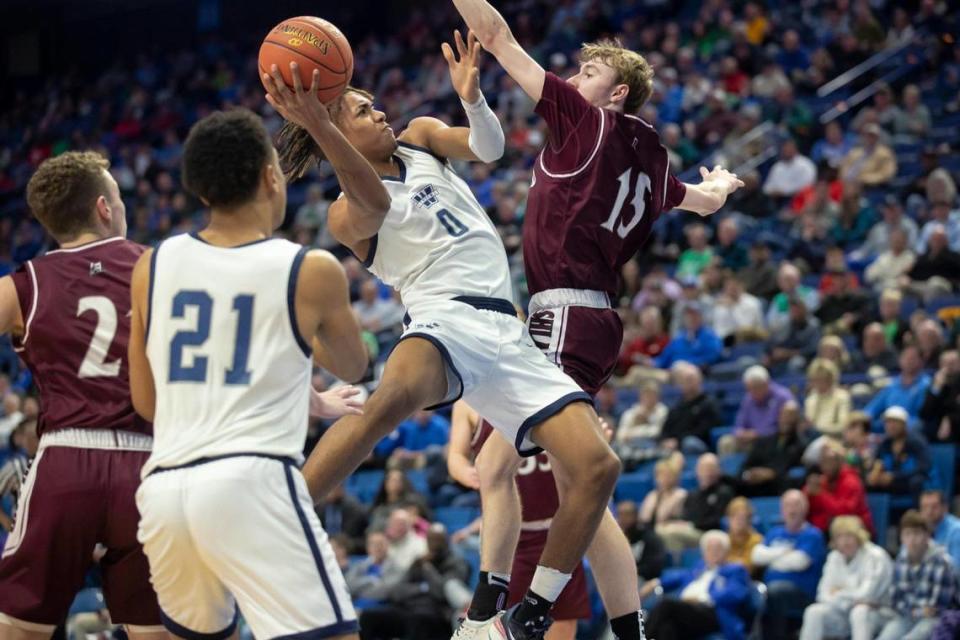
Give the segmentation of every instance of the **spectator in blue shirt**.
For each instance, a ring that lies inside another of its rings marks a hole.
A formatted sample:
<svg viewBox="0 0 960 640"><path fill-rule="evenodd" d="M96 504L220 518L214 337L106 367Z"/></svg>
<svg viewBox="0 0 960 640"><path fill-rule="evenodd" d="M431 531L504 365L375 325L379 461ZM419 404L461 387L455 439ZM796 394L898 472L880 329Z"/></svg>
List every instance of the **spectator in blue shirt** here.
<svg viewBox="0 0 960 640"><path fill-rule="evenodd" d="M776 61L788 76L792 76L796 72L805 72L810 65L810 57L801 45L799 34L792 29L785 32L783 37L782 48L775 58Z"/></svg>
<svg viewBox="0 0 960 640"><path fill-rule="evenodd" d="M889 615L877 640L925 640L930 637L941 613L953 605L956 594L956 579L952 563L943 548L931 541L929 530L923 517L914 509L904 514L900 522L901 549L895 561L893 587L891 602L895 614Z"/></svg>
<svg viewBox="0 0 960 640"><path fill-rule="evenodd" d="M920 512L932 534L934 542L943 547L949 556L955 568L960 568L960 519L949 513L947 500L943 492L937 489L923 491L920 501Z"/></svg>
<svg viewBox="0 0 960 640"><path fill-rule="evenodd" d="M699 302L690 302L685 305L683 312L683 328L668 344L661 355L654 359L656 366L661 369L668 369L675 363L679 361L686 361L703 368L715 363L720 359L722 348L722 343L717 335L709 328L704 326L703 319L703 308Z"/></svg>
<svg viewBox="0 0 960 640"><path fill-rule="evenodd" d="M877 393L864 409L873 419L875 430L879 431L882 426L882 417L887 409L894 407L902 407L908 415L908 424L912 426L916 425L926 394L931 382L930 376L923 372L923 361L918 349L914 345L904 346L899 358L900 375L894 378L892 382Z"/></svg>
<svg viewBox="0 0 960 640"><path fill-rule="evenodd" d="M751 558L755 567L765 567L764 580L768 588L768 600L763 623L763 638L788 638L791 625L798 629L804 608L815 601L817 587L826 553L826 548L821 531L806 521L809 505L806 497L801 491L793 489L784 493L781 500L781 514L785 525L772 528L766 535L763 542L753 549Z"/></svg>
<svg viewBox="0 0 960 640"><path fill-rule="evenodd" d="M932 465L928 446L922 436L908 432L907 428L908 414L902 407L895 406L886 410L883 416L886 434L878 449L874 463L866 478L868 490L918 496L927 480Z"/></svg>
<svg viewBox="0 0 960 640"><path fill-rule="evenodd" d="M825 136L814 144L811 153L811 159L818 165L825 161L832 168L839 168L843 159L852 148L852 143L844 134L839 122L835 120L826 125L824 131Z"/></svg>
<svg viewBox="0 0 960 640"><path fill-rule="evenodd" d="M431 411L422 410L402 423L389 435L378 443L374 451L378 457L391 458L408 463L404 466L422 467L426 454L443 448L449 441L450 424L446 418Z"/></svg>

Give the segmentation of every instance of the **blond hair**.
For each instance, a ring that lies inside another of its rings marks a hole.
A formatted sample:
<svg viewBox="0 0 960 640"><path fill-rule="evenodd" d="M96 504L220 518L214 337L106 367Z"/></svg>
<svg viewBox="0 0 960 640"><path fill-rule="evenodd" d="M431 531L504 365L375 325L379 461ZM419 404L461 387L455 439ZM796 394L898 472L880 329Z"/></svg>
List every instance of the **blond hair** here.
<svg viewBox="0 0 960 640"><path fill-rule="evenodd" d="M617 75L616 82L628 85L628 93L624 103L624 112L628 114L636 114L649 99L653 91L653 68L645 58L639 54L624 47L619 39L603 39L595 42L583 44L580 53L580 62L599 61L613 68Z"/></svg>
<svg viewBox="0 0 960 640"><path fill-rule="evenodd" d="M94 226L93 212L99 196L107 196L108 184L103 172L109 168L109 161L99 153L88 151L69 151L45 160L29 180L26 191L27 202L33 214L51 234L60 242L68 241Z"/></svg>
<svg viewBox="0 0 960 640"><path fill-rule="evenodd" d="M828 376L831 380L831 385L836 385L839 380L839 369L835 363L825 358L815 358L811 363L807 370L807 378L811 379L817 376L824 375Z"/></svg>
<svg viewBox="0 0 960 640"><path fill-rule="evenodd" d="M847 534L852 535L858 538L862 545L870 540L870 534L864 526L859 516L849 515L835 517L830 526L830 537L832 542L840 535Z"/></svg>
<svg viewBox="0 0 960 640"><path fill-rule="evenodd" d="M739 496L732 499L728 504L725 513L728 517L739 511L746 512L751 518L754 513L753 505L748 499L742 496Z"/></svg>

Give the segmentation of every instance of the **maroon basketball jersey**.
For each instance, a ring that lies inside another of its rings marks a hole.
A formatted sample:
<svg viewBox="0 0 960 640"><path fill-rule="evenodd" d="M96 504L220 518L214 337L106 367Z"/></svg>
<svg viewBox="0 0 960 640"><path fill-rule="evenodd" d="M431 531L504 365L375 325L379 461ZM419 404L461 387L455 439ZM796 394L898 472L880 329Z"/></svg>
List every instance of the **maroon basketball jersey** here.
<svg viewBox="0 0 960 640"><path fill-rule="evenodd" d="M117 236L73 248L53 251L22 266L13 276L25 325L24 337L14 340L14 346L33 374L40 393L39 433L68 428L117 429L150 434L153 427L134 412L130 395L127 360L127 348L130 325L130 286L132 269L145 247Z"/></svg>
<svg viewBox="0 0 960 640"><path fill-rule="evenodd" d="M516 480L522 505L522 522L534 522L548 519L554 516L559 506L559 500L554 477L551 470L549 458L545 453L524 458L516 476ZM470 445L474 456L478 455L483 445L495 429L487 421L482 420L473 437Z"/></svg>
<svg viewBox="0 0 960 640"><path fill-rule="evenodd" d="M620 269L645 243L657 218L680 203L685 195L685 186L670 174L668 156L655 129L639 118L592 106L569 83L547 72L541 98L535 109L549 127L548 142L535 162L533 183L529 192L523 230L523 252L529 291L534 294L547 289L568 288L598 290L614 295L618 293Z"/></svg>

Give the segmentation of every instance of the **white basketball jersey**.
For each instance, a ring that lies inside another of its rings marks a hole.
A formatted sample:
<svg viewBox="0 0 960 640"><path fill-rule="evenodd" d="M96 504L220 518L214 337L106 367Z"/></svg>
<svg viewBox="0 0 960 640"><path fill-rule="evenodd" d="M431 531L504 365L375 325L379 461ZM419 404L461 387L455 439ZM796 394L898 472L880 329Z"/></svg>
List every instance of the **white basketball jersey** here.
<svg viewBox="0 0 960 640"><path fill-rule="evenodd" d="M309 389L312 367L309 348L297 331L294 304L295 286L305 248L282 239L269 239L231 248L212 246L196 236L184 234L165 240L152 255L146 350L156 389L153 451L143 471L145 475L155 468L182 465L201 458L240 453L255 453L300 459L308 425Z"/></svg>
<svg viewBox="0 0 960 640"><path fill-rule="evenodd" d="M401 142L394 156L400 168L400 178L384 177L383 181L392 199L392 206L378 234L373 240L365 265L384 282L399 290L405 306L412 309L421 303L439 299L446 300L459 296L473 296L497 298L513 301L507 257L499 233L466 184L447 163L425 149Z"/></svg>

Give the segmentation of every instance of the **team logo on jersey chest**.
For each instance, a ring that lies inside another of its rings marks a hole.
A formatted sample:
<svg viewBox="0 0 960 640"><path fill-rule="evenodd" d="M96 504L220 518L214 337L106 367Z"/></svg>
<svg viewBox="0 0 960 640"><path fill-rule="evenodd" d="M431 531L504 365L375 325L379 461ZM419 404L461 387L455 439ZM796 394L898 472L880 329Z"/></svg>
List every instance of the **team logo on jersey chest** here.
<svg viewBox="0 0 960 640"><path fill-rule="evenodd" d="M103 268L102 263L98 261L99 262L91 262L89 266L89 275L94 276L103 273Z"/></svg>
<svg viewBox="0 0 960 640"><path fill-rule="evenodd" d="M432 185L426 185L412 195L412 199L415 205L422 208L427 209L439 203L438 190Z"/></svg>

